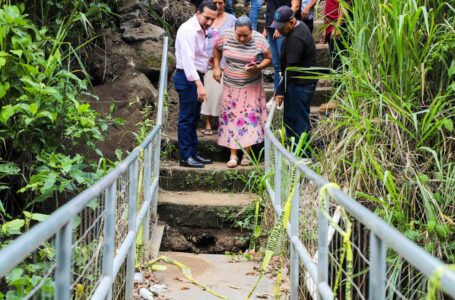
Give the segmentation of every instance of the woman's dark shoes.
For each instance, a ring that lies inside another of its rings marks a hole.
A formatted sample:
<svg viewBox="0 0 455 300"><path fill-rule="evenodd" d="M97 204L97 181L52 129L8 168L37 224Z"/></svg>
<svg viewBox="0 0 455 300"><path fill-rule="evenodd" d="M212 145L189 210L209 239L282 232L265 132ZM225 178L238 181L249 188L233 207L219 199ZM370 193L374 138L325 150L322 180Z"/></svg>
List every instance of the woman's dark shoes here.
<svg viewBox="0 0 455 300"><path fill-rule="evenodd" d="M180 162L180 166L194 168L204 168L204 163L201 162L192 157L185 159L181 159Z"/></svg>
<svg viewBox="0 0 455 300"><path fill-rule="evenodd" d="M200 156L201 155L196 155L192 158L197 161L204 164L212 164L212 160L211 159L207 159Z"/></svg>

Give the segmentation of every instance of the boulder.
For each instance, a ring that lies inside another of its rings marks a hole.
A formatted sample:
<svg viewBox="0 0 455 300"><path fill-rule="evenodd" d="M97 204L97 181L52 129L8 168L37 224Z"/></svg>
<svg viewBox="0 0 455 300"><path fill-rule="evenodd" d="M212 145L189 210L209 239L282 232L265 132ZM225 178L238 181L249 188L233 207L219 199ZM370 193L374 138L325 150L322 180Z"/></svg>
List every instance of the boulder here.
<svg viewBox="0 0 455 300"><path fill-rule="evenodd" d="M132 28L139 27L143 25L143 21L139 18L134 18L136 19L131 19L121 23L120 26L120 30L123 31L127 29Z"/></svg>
<svg viewBox="0 0 455 300"><path fill-rule="evenodd" d="M140 3L139 0L123 0L121 4L118 8L118 11L121 13L127 13L139 8L140 7Z"/></svg>
<svg viewBox="0 0 455 300"><path fill-rule="evenodd" d="M126 98L131 102L135 101L136 99L140 101L140 103L145 104L155 105L158 98L158 90L153 86L149 80L145 75L141 73L137 73L133 72L133 73L126 72L124 76L127 78L126 82L127 82L125 87L128 93Z"/></svg>
<svg viewBox="0 0 455 300"><path fill-rule="evenodd" d="M153 41L157 41L162 40L165 34L165 30L160 27L149 23L145 23L140 26L131 28L126 28L122 36L125 41L132 43L144 41L149 40Z"/></svg>
<svg viewBox="0 0 455 300"><path fill-rule="evenodd" d="M171 26L174 32L178 32L177 31L181 24L185 22L191 17L195 14L195 6L188 1L180 0L150 0L150 8L158 14L156 15L162 16L167 23Z"/></svg>
<svg viewBox="0 0 455 300"><path fill-rule="evenodd" d="M131 12L122 14L119 16L119 20L121 23L130 20L135 19L140 17L140 11L141 10L137 9Z"/></svg>
<svg viewBox="0 0 455 300"><path fill-rule="evenodd" d="M136 54L134 58L135 69L147 75L152 81L159 79L163 47L163 41L154 41L148 40L135 44ZM172 74L175 69L175 57L170 51L168 54L168 74Z"/></svg>

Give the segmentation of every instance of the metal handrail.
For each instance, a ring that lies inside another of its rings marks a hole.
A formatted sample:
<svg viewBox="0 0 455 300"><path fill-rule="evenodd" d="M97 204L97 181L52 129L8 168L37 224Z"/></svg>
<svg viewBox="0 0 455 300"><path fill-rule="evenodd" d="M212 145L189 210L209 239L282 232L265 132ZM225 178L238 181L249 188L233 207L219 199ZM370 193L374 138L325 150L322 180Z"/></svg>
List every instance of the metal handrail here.
<svg viewBox="0 0 455 300"><path fill-rule="evenodd" d="M53 213L44 221L37 224L6 247L0 251L0 278L3 277L17 265L29 256L51 237L56 236L56 248L55 299L71 299L70 291L71 279L71 247L73 232L73 225L72 220L95 198L106 192L104 239L103 243L104 249L103 274L91 299L104 299L112 293L112 285L121 266L127 259L126 298L132 300L134 284L133 280L136 248L136 238L139 232L139 228L143 225L143 243L148 246L150 215L150 209L156 217L156 208L159 172L161 133L165 94L167 87L168 37L164 37L160 76L157 119L155 127L142 143L111 171L92 186L71 200ZM132 182L131 195L128 195L128 234L114 255L115 227L116 183L120 176L130 170L130 178ZM137 164L144 152L144 202L138 214L136 214L138 171ZM154 157L150 156L153 149ZM150 170L153 163L154 169Z"/></svg>
<svg viewBox="0 0 455 300"><path fill-rule="evenodd" d="M271 126L277 103L273 103L265 127L265 165L267 173L271 171L271 147L275 148L275 170L280 170L282 157L296 167L296 176L301 174L316 185L319 190L323 188L327 190L325 202L326 207L321 207L322 203L319 203L318 216L318 259L316 264L298 235L299 230L298 226L300 193L296 192L292 200L292 209L287 231L291 244L290 268L291 280L291 300L298 299L300 270L298 265L301 260L311 278L316 285L319 297L323 299L333 299L334 297L328 282L328 240L327 236L329 224L322 210L328 211L329 198L336 200L338 204L351 214L354 218L370 230L370 268L369 291L370 299L385 299L386 291L385 281L386 255L386 246L395 251L414 267L428 277L440 272L441 289L451 297L455 297L455 273L444 263L407 238L395 228L384 221L368 209L357 202L347 194L329 184L327 180L302 163L280 143L271 130ZM275 189L270 182L269 178L266 182L267 190L277 215L282 214L281 199L281 172L275 172Z"/></svg>

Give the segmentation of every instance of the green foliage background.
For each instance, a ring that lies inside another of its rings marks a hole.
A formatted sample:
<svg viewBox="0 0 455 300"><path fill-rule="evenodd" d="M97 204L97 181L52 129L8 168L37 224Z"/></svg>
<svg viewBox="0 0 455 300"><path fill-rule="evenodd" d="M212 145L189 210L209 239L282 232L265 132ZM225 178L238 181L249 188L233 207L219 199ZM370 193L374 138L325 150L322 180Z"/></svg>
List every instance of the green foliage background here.
<svg viewBox="0 0 455 300"><path fill-rule="evenodd" d="M321 154L324 172L329 175L330 180L345 184L353 196L374 210L380 216L395 226L409 238L424 246L428 251L447 262L455 263L455 158L454 126L455 112L455 8L452 1L416 0L353 0L350 8L342 1L343 5L349 12L343 42L347 49L342 54L343 70L336 75L336 90L333 100L339 103L339 109L323 124L318 133L328 146Z"/></svg>
<svg viewBox="0 0 455 300"><path fill-rule="evenodd" d="M72 155L75 146L95 151L102 156L95 146L95 142L103 139L110 122L91 109L89 104L82 102L81 98L86 91L89 80L75 75L74 66L84 70L83 58L83 50L86 45L97 42L98 33L106 26L112 26L112 9L109 5L114 5L115 1L100 2L94 1L7 1L0 9L0 183L0 207L4 214L0 214L0 220L4 220L7 212L16 212L25 207L32 208L36 203L60 196L66 192L72 193L76 188L88 186L103 174L105 170L104 165L89 161L82 155Z"/></svg>

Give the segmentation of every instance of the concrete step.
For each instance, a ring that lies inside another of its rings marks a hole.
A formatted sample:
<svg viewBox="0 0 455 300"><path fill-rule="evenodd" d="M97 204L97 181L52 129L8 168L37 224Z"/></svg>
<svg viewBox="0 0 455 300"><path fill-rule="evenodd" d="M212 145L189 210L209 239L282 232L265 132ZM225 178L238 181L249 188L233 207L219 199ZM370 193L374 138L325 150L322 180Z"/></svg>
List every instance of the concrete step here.
<svg viewBox="0 0 455 300"><path fill-rule="evenodd" d="M215 162L212 164L206 165L204 169L199 169L183 167L179 166L178 161L162 161L160 171L160 187L169 191L198 191L196 190L207 191L236 192L243 191L247 189L246 183L251 173L255 171L257 167L253 166L244 167L240 166L234 169L226 168L226 162Z"/></svg>
<svg viewBox="0 0 455 300"><path fill-rule="evenodd" d="M232 222L228 221L223 215L239 213L253 202L257 197L257 195L248 193L218 193L197 191L191 192L160 191L158 199L158 213L161 220L172 226L183 226L213 228L225 228L231 226Z"/></svg>
<svg viewBox="0 0 455 300"><path fill-rule="evenodd" d="M313 38L316 44L320 43L322 39L323 35L325 31L325 27L324 20L322 19L315 19L313 25Z"/></svg>
<svg viewBox="0 0 455 300"><path fill-rule="evenodd" d="M198 129L199 154L204 157L209 158L215 161L227 161L229 157L230 153L228 149L220 146L217 143L217 131L218 130L214 129L214 134L209 136L202 134L201 130L202 129ZM163 141L164 150L164 159L171 159L175 160L179 159L178 144L178 139L176 133L171 133L173 134L167 136ZM202 128L204 126L202 122L199 124L199 128ZM213 125L217 125L217 120L213 120ZM213 127L217 129L217 126Z"/></svg>
<svg viewBox="0 0 455 300"><path fill-rule="evenodd" d="M170 257L185 265L190 269L194 279L202 283L228 299L245 299L248 293L252 288L260 275L254 270L261 267L259 263L242 259L233 263L232 259L226 255L212 254L196 254L176 252L164 252L163 255ZM168 290L159 294L159 298L181 300L214 300L219 299L201 288L195 285L190 284L177 267L173 265L168 265L167 270L162 272L154 272L153 276L156 281L166 286ZM275 279L271 276L264 276L250 299L273 299L275 283Z"/></svg>
<svg viewBox="0 0 455 300"><path fill-rule="evenodd" d="M316 62L318 67L330 68L331 66L331 61L329 48L328 44L324 43L318 43L317 41L316 46Z"/></svg>
<svg viewBox="0 0 455 300"><path fill-rule="evenodd" d="M218 122L218 118L214 117L212 121L213 135L204 135L201 128L204 126L202 120L198 127L200 128L197 130L199 145L198 152L201 156L212 159L213 161L220 162L225 162L229 159L230 153L229 149L219 146L217 143L218 136L217 135ZM177 160L179 159L178 144L178 139L176 133L172 133L166 136L163 140L163 146L162 155L163 159ZM255 152L257 158L264 144L253 145L252 150L254 154ZM243 155L239 153L240 156Z"/></svg>

